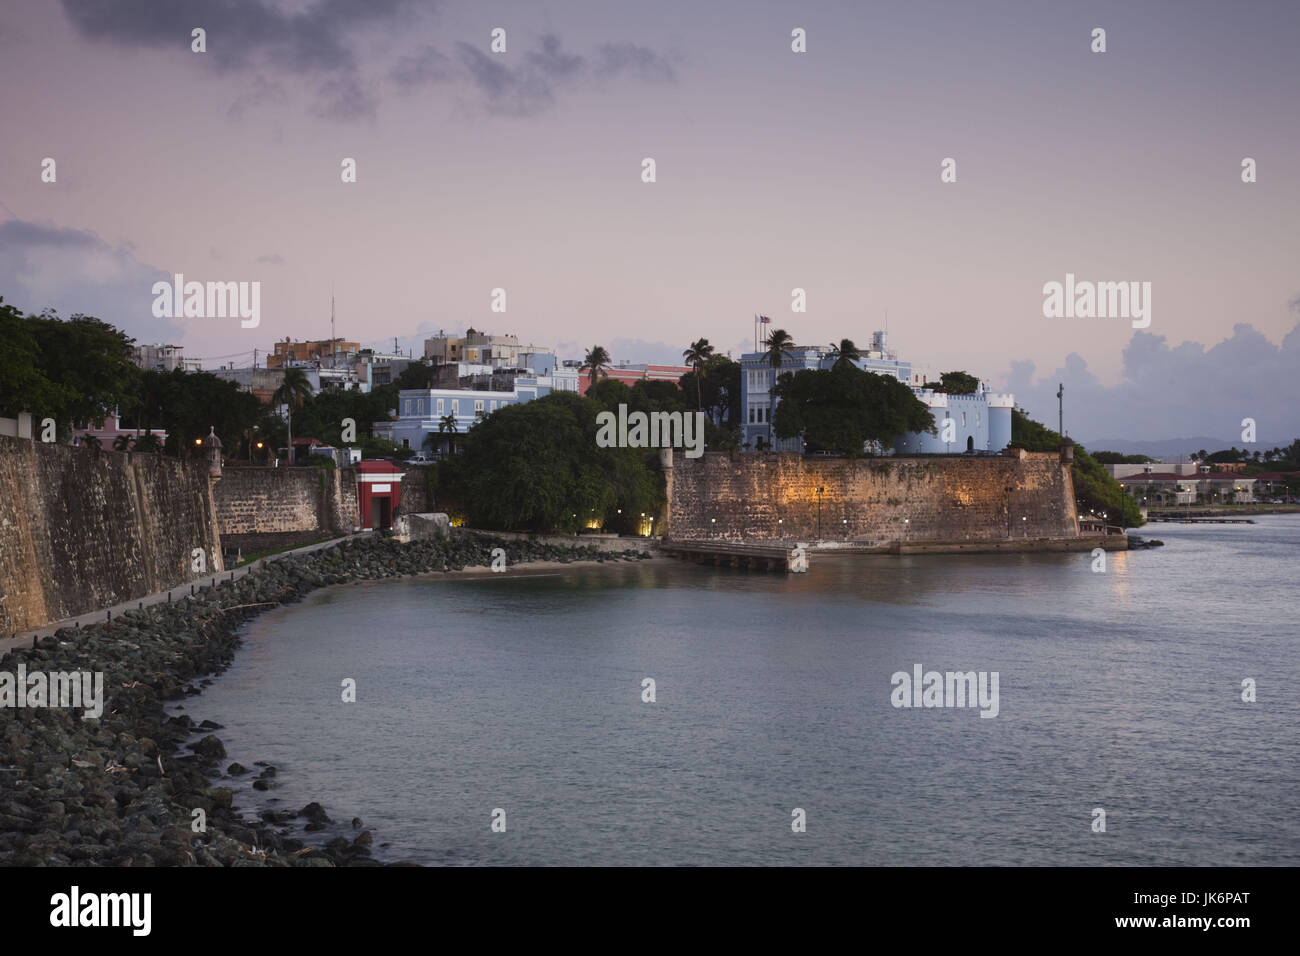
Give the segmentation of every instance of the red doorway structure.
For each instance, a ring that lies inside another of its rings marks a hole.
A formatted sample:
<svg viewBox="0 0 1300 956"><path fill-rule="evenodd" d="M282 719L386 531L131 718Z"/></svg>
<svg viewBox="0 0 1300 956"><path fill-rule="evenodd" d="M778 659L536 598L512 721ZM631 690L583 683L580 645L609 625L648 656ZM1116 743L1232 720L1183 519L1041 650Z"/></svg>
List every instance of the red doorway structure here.
<svg viewBox="0 0 1300 956"><path fill-rule="evenodd" d="M403 473L401 469L387 461L362 461L358 466L358 492L360 525L363 530L391 529L394 515L400 504L401 481Z"/></svg>

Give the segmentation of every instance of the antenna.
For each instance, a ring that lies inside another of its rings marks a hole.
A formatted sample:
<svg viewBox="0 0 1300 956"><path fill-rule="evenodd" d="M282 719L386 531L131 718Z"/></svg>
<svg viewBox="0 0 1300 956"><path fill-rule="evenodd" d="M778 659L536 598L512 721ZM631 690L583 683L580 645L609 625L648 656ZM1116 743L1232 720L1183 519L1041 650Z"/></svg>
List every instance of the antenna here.
<svg viewBox="0 0 1300 956"><path fill-rule="evenodd" d="M335 338L335 303L333 290L331 287L331 367L335 366L335 354L337 350L337 346Z"/></svg>

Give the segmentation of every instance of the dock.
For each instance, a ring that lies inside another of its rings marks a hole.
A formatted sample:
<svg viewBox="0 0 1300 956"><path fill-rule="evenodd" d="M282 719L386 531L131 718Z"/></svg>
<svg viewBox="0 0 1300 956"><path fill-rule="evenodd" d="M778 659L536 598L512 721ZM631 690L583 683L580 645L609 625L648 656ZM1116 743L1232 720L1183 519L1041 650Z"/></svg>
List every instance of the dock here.
<svg viewBox="0 0 1300 956"><path fill-rule="evenodd" d="M757 544L716 541L683 541L662 541L659 550L663 553L686 560L691 560L700 563L756 570L798 572L807 571L807 548L800 546L791 547L780 544Z"/></svg>
<svg viewBox="0 0 1300 956"><path fill-rule="evenodd" d="M1255 524L1254 519L1244 518L1198 517L1148 516L1147 521L1154 523L1162 522L1167 523L1198 524L1212 523L1217 524Z"/></svg>

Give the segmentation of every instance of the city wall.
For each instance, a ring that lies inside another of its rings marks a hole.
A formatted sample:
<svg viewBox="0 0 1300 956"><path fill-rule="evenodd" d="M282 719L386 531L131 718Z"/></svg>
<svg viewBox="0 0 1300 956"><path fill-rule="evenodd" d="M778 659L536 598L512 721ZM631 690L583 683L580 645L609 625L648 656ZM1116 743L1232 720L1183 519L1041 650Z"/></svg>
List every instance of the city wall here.
<svg viewBox="0 0 1300 956"><path fill-rule="evenodd" d="M1073 537L1079 534L1070 466L1062 464L1058 454L1017 452L1004 456L826 459L806 458L798 453L732 455L710 452L694 460L674 453L668 475L668 537L673 540L821 542L868 546L946 542L978 543Z"/></svg>
<svg viewBox="0 0 1300 956"><path fill-rule="evenodd" d="M228 548L241 548L245 553L294 546L332 534L350 531L360 523L355 469L238 467L228 466L214 488L217 519L224 545Z"/></svg>
<svg viewBox="0 0 1300 956"><path fill-rule="evenodd" d="M0 435L0 634L11 634L136 598L206 576L192 571L192 549L202 548L207 572L220 568L218 528L206 463L102 450L96 455L87 449Z"/></svg>

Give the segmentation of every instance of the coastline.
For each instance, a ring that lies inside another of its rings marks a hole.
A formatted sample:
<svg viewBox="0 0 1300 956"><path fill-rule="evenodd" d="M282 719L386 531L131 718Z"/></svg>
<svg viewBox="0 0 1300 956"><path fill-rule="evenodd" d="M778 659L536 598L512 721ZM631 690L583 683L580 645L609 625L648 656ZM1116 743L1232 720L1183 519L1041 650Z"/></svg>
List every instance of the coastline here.
<svg viewBox="0 0 1300 956"><path fill-rule="evenodd" d="M103 712L95 719L83 719L88 709L46 705L46 699L23 707L0 706L0 866L77 865L176 866L384 866L370 856L375 834L349 813L312 802L296 812L265 811L256 819L245 819L235 801L237 790L277 775L274 766L255 770L226 762L217 724L167 712L182 709L228 667L242 641L243 624L263 611L293 603L322 586L415 575L454 574L462 580L491 575L492 549L502 547L514 572L532 575L558 573L616 561L654 560L645 551L598 552L588 548L499 539L485 533L467 532L448 538L401 543L388 538L343 539L336 547L282 557L239 577L196 588L195 596L127 611L113 620L82 628L64 627L28 646L11 649L0 658L0 673L94 673L101 682ZM355 838L338 835L320 846L307 841L331 824L330 812L352 821Z"/></svg>

